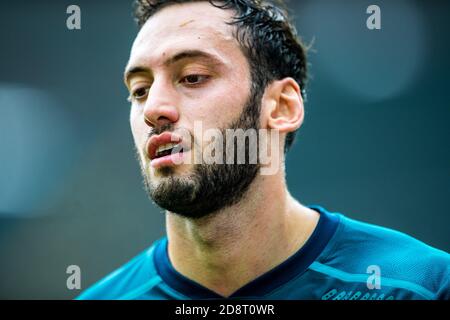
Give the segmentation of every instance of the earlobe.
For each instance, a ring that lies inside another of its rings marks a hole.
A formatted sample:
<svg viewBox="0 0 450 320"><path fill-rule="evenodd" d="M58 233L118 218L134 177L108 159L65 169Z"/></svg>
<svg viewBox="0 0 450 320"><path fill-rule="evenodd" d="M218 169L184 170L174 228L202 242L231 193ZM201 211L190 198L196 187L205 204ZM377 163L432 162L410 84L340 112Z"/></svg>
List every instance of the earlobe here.
<svg viewBox="0 0 450 320"><path fill-rule="evenodd" d="M291 78L286 78L274 83L272 95L274 104L272 104L268 121L268 125L270 128L278 130L283 133L291 132L297 130L301 125L303 121L304 115L303 99L302 99L299 86L295 80Z"/></svg>

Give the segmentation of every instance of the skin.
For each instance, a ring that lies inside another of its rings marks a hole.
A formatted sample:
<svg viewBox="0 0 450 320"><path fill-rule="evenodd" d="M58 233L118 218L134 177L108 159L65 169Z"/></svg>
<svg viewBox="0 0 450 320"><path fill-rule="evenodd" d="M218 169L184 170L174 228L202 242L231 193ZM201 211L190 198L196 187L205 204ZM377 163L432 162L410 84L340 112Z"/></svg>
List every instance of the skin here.
<svg viewBox="0 0 450 320"><path fill-rule="evenodd" d="M140 31L134 42L125 74L125 82L132 96L130 122L135 144L143 164L149 163L144 148L150 129L172 122L176 128L184 128L192 132L194 120L203 120L203 128L223 128L241 114L250 91L250 73L248 63L232 33L232 27L225 24L231 19L233 12L216 8L205 2L170 5L162 9L149 19ZM246 284L280 264L302 247L314 230L319 219L319 213L302 205L290 195L285 182L284 154L283 149L286 134L299 128L303 122L304 110L299 86L291 77L272 82L266 89L262 101L260 124L265 129L278 130L280 137L279 158L280 171L273 175L258 175L240 202L201 219L187 219L166 210L166 226L169 243L169 257L175 269L186 277L226 298ZM197 57L178 60L171 65L163 62L180 52L193 49L203 51L214 56L217 61ZM194 164L182 164L175 167L175 174L188 177ZM149 174L153 184L157 184L166 178L155 169L150 167ZM209 77L183 78L193 74L208 75ZM143 71L127 73L136 67L140 67ZM134 93L139 99L133 98Z"/></svg>

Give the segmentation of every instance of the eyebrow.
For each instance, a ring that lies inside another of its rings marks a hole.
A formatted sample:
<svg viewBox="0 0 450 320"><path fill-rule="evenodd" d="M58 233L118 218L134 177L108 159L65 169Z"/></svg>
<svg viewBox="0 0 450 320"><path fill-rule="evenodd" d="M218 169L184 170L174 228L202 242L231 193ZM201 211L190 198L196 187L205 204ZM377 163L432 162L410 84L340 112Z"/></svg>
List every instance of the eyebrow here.
<svg viewBox="0 0 450 320"><path fill-rule="evenodd" d="M182 51L165 60L162 64L167 67L177 62L184 59L203 59L209 62L214 65L219 65L224 63L220 59L211 54L198 50L185 50L187 51ZM133 74L146 72L147 73L151 73L151 68L144 66L128 66L124 74L124 80L126 84L129 79Z"/></svg>

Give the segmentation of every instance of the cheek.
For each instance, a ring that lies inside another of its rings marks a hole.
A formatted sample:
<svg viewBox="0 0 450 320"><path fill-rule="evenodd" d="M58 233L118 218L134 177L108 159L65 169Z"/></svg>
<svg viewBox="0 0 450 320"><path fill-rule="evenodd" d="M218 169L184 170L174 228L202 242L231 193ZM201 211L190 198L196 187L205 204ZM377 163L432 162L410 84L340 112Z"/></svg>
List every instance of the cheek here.
<svg viewBox="0 0 450 320"><path fill-rule="evenodd" d="M237 87L229 83L221 83L221 85L207 91L207 94L202 96L201 99L196 100L195 104L187 103L188 107L184 111L185 116L188 121L193 124L196 121L201 121L204 129L213 128L225 128L233 121L239 117L247 100L248 94L243 87Z"/></svg>
<svg viewBox="0 0 450 320"><path fill-rule="evenodd" d="M129 120L130 122L130 126L135 144L139 151L140 153L142 147L145 142L145 135L146 131L145 129L146 125L142 119L141 114L138 110L137 107L131 107L130 112L130 116Z"/></svg>

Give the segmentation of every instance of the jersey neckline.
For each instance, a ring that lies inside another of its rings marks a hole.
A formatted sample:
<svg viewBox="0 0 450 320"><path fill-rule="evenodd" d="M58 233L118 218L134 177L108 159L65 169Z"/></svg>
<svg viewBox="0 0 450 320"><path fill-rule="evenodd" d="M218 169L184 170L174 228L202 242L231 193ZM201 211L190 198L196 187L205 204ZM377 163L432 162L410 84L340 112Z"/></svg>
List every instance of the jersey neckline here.
<svg viewBox="0 0 450 320"><path fill-rule="evenodd" d="M233 293L228 299L239 298L258 298L266 295L294 278L299 276L305 272L308 268L319 256L323 251L336 230L339 223L339 216L335 214L330 213L322 207L317 205L307 206L320 214L318 223L312 234L306 242L299 250L277 266L251 281ZM165 236L155 244L154 264L158 273L164 282L172 288L180 293L190 299L224 299L226 298L188 278L181 274L175 269L170 261L168 254L168 240Z"/></svg>

